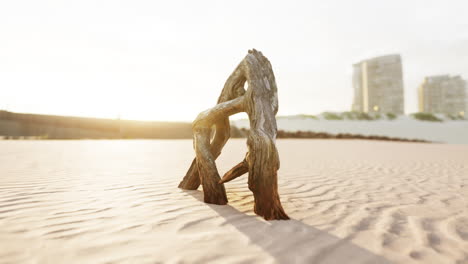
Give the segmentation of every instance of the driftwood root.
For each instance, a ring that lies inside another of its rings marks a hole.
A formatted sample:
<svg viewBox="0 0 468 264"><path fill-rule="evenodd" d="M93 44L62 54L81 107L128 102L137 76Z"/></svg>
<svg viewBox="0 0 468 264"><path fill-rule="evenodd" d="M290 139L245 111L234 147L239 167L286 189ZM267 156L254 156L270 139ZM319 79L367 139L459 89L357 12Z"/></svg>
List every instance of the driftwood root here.
<svg viewBox="0 0 468 264"><path fill-rule="evenodd" d="M248 172L248 185L254 196L254 212L267 220L282 219L289 219L281 204L277 184L277 171L279 167L279 158L275 143L277 132L276 120L275 116L278 110L277 86L270 62L262 53L255 50L249 50L248 54L241 62L227 80L219 98L216 106L199 114L193 123L194 145L196 156L185 176L178 187L183 189L194 190L203 185L204 202L223 205L228 202L224 184ZM247 112L250 122L250 129L247 143L248 151L246 158L226 173L221 180L215 162L230 136L229 116L241 112ZM214 140L210 138L213 126L215 130ZM247 91L243 89L246 81L248 85Z"/></svg>

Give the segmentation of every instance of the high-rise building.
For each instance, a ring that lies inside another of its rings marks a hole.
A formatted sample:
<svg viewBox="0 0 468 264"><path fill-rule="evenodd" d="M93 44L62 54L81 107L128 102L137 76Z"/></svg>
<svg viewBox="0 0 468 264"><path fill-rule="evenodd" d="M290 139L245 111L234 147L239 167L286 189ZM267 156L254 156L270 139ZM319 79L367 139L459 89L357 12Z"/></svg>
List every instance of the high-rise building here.
<svg viewBox="0 0 468 264"><path fill-rule="evenodd" d="M419 95L419 112L447 114L464 116L467 110L467 104L466 100L467 92L467 83L460 76L440 75L438 76L434 76L426 77L423 82L419 87L418 93Z"/></svg>
<svg viewBox="0 0 468 264"><path fill-rule="evenodd" d="M374 58L362 61L353 65L353 81L354 97L352 109L354 111L369 113L385 113L404 114L404 108L403 79L401 57L398 53Z"/></svg>

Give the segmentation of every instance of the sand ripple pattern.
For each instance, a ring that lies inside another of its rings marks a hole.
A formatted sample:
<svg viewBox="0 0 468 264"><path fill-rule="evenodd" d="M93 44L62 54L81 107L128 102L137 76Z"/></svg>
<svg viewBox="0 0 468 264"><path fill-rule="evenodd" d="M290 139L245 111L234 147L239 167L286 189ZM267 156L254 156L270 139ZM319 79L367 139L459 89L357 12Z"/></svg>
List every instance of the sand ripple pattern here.
<svg viewBox="0 0 468 264"><path fill-rule="evenodd" d="M246 185L246 176L226 184L229 201L227 207L202 203L202 191L183 191L175 188L193 158L192 142L188 140L168 141L143 141L0 141L0 263L468 263L468 146L456 145L334 140L278 140L278 146L281 157L279 188L284 207L293 220L268 222L252 214L253 198ZM246 150L244 140L231 140L219 159L219 171L223 173L242 159Z"/></svg>

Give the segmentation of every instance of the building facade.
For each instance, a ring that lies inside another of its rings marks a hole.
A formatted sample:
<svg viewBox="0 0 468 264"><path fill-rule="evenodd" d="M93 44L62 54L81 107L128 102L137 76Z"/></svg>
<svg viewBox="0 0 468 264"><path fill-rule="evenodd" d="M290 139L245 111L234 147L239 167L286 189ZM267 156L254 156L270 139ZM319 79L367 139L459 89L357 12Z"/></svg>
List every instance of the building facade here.
<svg viewBox="0 0 468 264"><path fill-rule="evenodd" d="M434 76L426 77L423 82L419 87L418 91L419 107L419 112L423 112L437 114L446 114L464 116L467 110L467 83L460 76L440 75L438 76Z"/></svg>
<svg viewBox="0 0 468 264"><path fill-rule="evenodd" d="M374 58L362 61L353 65L353 80L354 98L352 107L352 111L371 113L385 113L404 114L404 102L403 79L401 56L398 54L393 54Z"/></svg>

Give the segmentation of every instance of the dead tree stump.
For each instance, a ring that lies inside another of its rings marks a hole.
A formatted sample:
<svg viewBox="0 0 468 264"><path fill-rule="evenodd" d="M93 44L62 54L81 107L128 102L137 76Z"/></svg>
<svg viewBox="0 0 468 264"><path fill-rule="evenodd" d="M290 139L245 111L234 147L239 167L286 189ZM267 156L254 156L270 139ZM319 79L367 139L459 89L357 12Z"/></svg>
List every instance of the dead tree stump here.
<svg viewBox="0 0 468 264"><path fill-rule="evenodd" d="M223 205L228 202L223 184L248 172L248 185L254 196L254 212L267 220L280 219L289 219L282 207L278 193L277 174L280 165L279 158L275 143L277 134L276 115L278 108L277 86L271 65L267 58L255 50L250 50L227 80L219 98L216 106L199 114L193 123L194 145L196 156L184 178L178 186L183 189L196 190L202 183L205 202ZM221 180L218 172L215 161L230 136L229 116L241 112L247 112L250 122L250 128L247 142L248 150L245 159L225 174ZM210 142L211 130L214 125L215 133L214 139ZM244 85L246 81L249 88L245 92Z"/></svg>

